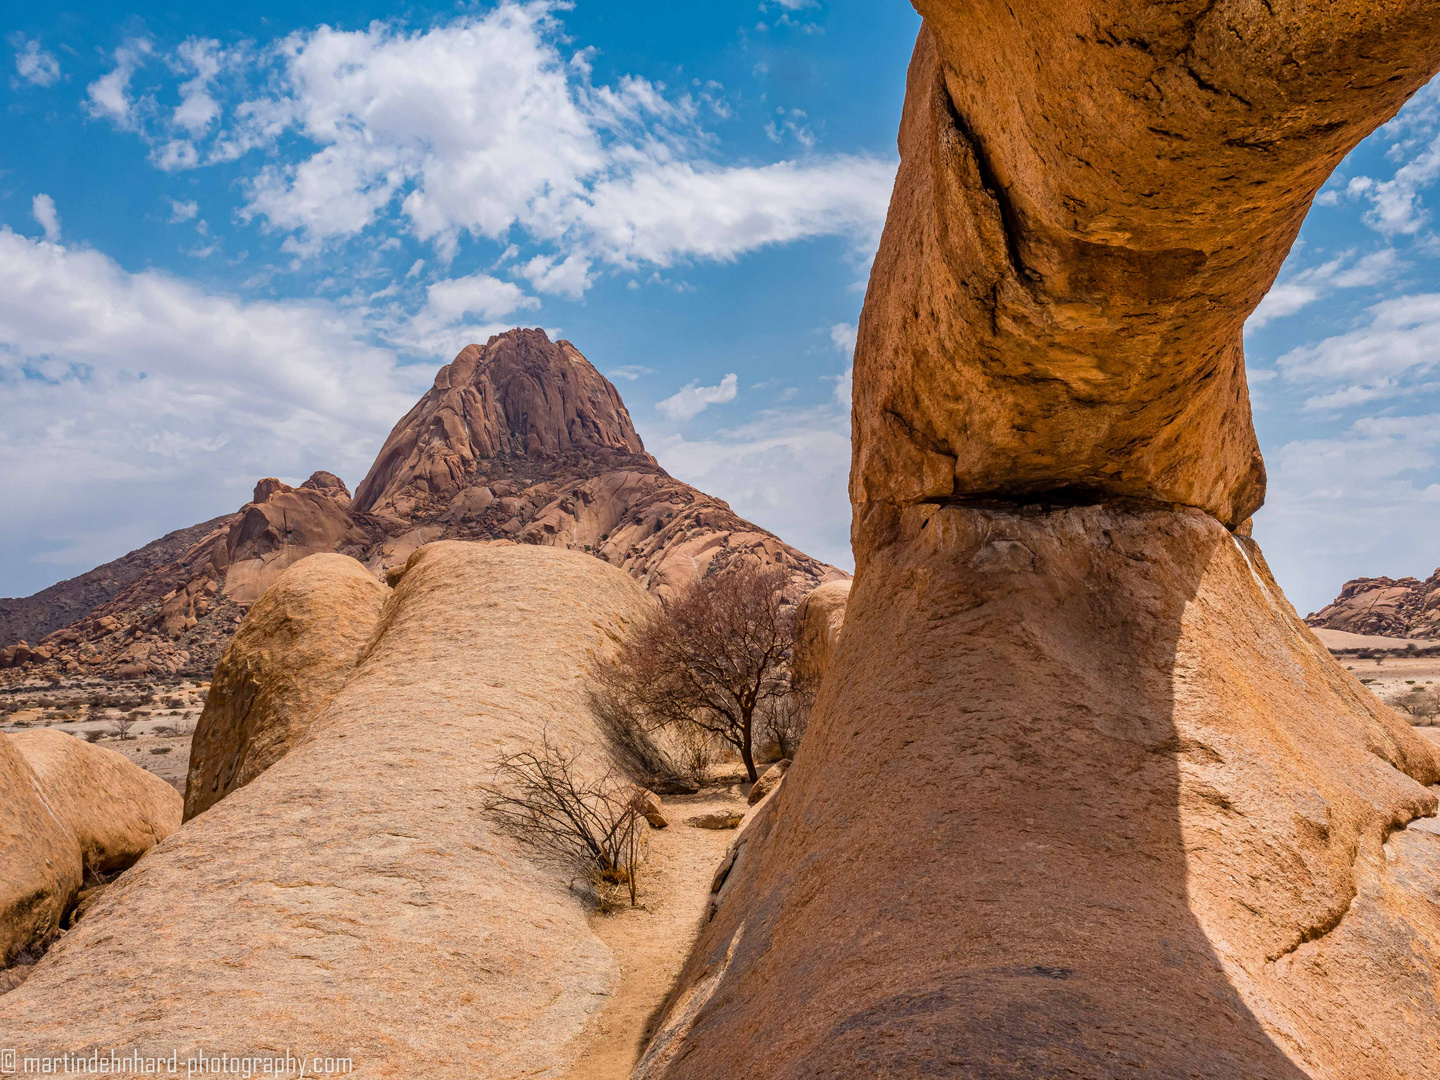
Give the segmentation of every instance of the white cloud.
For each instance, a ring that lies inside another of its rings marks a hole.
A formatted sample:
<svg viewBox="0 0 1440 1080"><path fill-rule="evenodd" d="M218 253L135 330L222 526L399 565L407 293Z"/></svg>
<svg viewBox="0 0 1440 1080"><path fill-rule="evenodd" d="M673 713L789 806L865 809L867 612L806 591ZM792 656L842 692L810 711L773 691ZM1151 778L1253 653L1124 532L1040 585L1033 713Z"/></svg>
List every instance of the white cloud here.
<svg viewBox="0 0 1440 1080"><path fill-rule="evenodd" d="M607 377L613 380L618 378L633 382L645 375L653 374L655 370L648 367L637 365L625 365L610 370L606 372Z"/></svg>
<svg viewBox="0 0 1440 1080"><path fill-rule="evenodd" d="M700 127L698 101L630 75L599 87L592 82L588 52L566 57L563 30L553 15L564 6L549 0L507 1L483 16L465 16L417 33L379 22L362 31L300 31L245 60L267 90L240 103L208 140L197 138L221 112L209 90L220 58L212 42L189 42L176 64L197 71L174 118L187 137L152 131L154 162L167 170L235 159L260 146L274 150L288 131L317 146L300 160L270 162L250 172L242 215L286 235L285 250L306 256L375 228L403 227L450 260L465 236L509 243L514 237L544 248L523 262L523 274L537 290L577 298L591 284L597 263L627 268L693 259L727 260L764 246L820 236L840 235L866 256L876 245L894 177L894 162L856 156L821 157L763 165L726 166L707 157L714 140ZM132 115L117 67L111 113L124 121Z"/></svg>
<svg viewBox="0 0 1440 1080"><path fill-rule="evenodd" d="M857 339L858 329L855 324L845 323L837 323L830 326L829 335L835 348L848 358L853 358Z"/></svg>
<svg viewBox="0 0 1440 1080"><path fill-rule="evenodd" d="M392 352L367 344L364 328L325 303L249 302L211 293L156 270L131 274L95 250L40 243L0 227L0 415L0 494L10 532L40 546L84 548L85 558L117 556L125 547L96 551L95 544L145 543L159 532L237 508L256 479L269 474L300 478L326 467L356 484L390 427L429 382L433 367L396 368ZM90 533L102 521L105 533Z"/></svg>
<svg viewBox="0 0 1440 1080"><path fill-rule="evenodd" d="M1356 259L1353 251L1346 251L1322 264L1288 275L1286 280L1275 285L1247 320L1247 329L1258 329L1273 321L1296 313L1337 289L1371 287L1387 280L1404 267L1393 248L1384 248Z"/></svg>
<svg viewBox="0 0 1440 1080"><path fill-rule="evenodd" d="M184 222L195 218L198 213L198 202L193 200L183 201L172 199L170 200L172 211L169 220L172 223Z"/></svg>
<svg viewBox="0 0 1440 1080"><path fill-rule="evenodd" d="M388 328L376 319L377 327L392 344L411 352L448 358L469 342L486 340L493 334L511 328L508 318L519 312L538 309L540 302L517 285L480 272L468 276L436 282L426 289L426 302L413 317L393 316Z"/></svg>
<svg viewBox="0 0 1440 1080"><path fill-rule="evenodd" d="M825 235L848 236L859 250L874 251L895 175L893 165L865 158L841 157L811 164L784 162L758 167L720 167L684 162L663 165L597 184L585 203L574 206L579 229L588 234L595 249L614 262L651 262L665 267L680 259L698 257L727 260L761 247Z"/></svg>
<svg viewBox="0 0 1440 1080"><path fill-rule="evenodd" d="M32 203L32 213L37 223L41 225L47 241L57 243L60 237L60 221L57 209L53 200L48 194L41 193L34 196Z"/></svg>
<svg viewBox="0 0 1440 1080"><path fill-rule="evenodd" d="M144 39L131 39L117 49L114 54L115 68L87 87L87 109L92 117L109 119L122 129L137 129L136 103L129 97L130 83L134 74L153 51L151 43Z"/></svg>
<svg viewBox="0 0 1440 1080"><path fill-rule="evenodd" d="M580 299L590 284L589 260L576 252L559 262L551 256L537 255L524 266L522 272L531 285L540 292L563 295L572 299Z"/></svg>
<svg viewBox="0 0 1440 1080"><path fill-rule="evenodd" d="M776 408L765 411L750 422L693 442L679 435L642 432L647 445L671 474L727 501L738 514L770 530L803 551L845 569L853 569L849 543L850 507L847 489L850 462L849 411L829 405L811 408Z"/></svg>
<svg viewBox="0 0 1440 1080"><path fill-rule="evenodd" d="M487 320L500 319L522 309L534 309L540 305L536 299L527 295L517 285L480 273L476 273L463 278L446 280L429 286L422 316L440 323L453 322L467 315L474 315Z"/></svg>
<svg viewBox="0 0 1440 1080"><path fill-rule="evenodd" d="M172 124L188 132L192 138L202 137L220 116L220 105L210 93L211 83L221 71L225 56L217 40L189 39L177 49L177 58L181 70L193 71L195 75L180 86L181 102L172 113Z"/></svg>
<svg viewBox="0 0 1440 1080"><path fill-rule="evenodd" d="M21 35L15 34L10 36L10 41L15 47L15 66L18 78L36 86L50 86L60 79L60 69L58 61L53 54L41 48L38 40L27 40Z"/></svg>
<svg viewBox="0 0 1440 1080"><path fill-rule="evenodd" d="M692 419L711 405L728 403L736 399L738 378L734 372L723 377L719 384L712 386L702 386L692 382L670 397L656 403L656 408L672 421L683 422Z"/></svg>
<svg viewBox="0 0 1440 1080"><path fill-rule="evenodd" d="M1393 397L1416 387L1414 380L1432 374L1440 365L1440 294L1421 294L1382 301L1369 309L1369 322L1353 331L1290 350L1276 361L1283 378L1291 384L1333 384L1336 389L1306 400L1307 409L1324 409Z"/></svg>

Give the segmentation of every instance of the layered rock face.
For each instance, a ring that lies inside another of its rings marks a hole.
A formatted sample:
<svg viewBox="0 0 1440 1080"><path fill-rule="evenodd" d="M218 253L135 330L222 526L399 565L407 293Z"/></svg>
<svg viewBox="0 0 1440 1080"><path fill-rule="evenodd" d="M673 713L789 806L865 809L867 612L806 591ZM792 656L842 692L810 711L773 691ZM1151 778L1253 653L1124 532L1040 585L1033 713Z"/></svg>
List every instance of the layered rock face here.
<svg viewBox="0 0 1440 1080"><path fill-rule="evenodd" d="M1345 583L1339 596L1331 604L1307 617L1306 621L1310 626L1359 634L1395 637L1440 638L1440 568L1431 577L1424 581L1411 577L1392 579L1385 577L1356 579Z"/></svg>
<svg viewBox="0 0 1440 1080"><path fill-rule="evenodd" d="M854 536L858 575L801 754L751 827L637 1077L840 1076L1411 1078L1440 1076L1440 860L1434 751L1333 661L1285 602L1243 524L1264 493L1243 381L1240 328L1278 269L1313 194L1340 157L1440 67L1440 8L1416 3L1295 5L963 2L917 2L925 20L910 71L895 195L861 319L855 374Z"/></svg>
<svg viewBox="0 0 1440 1080"><path fill-rule="evenodd" d="M552 343L543 330L521 330L491 339L485 346L470 345L438 373L433 387L394 428L356 494L358 509L408 519L427 500L435 510L472 482L476 468L486 459L566 460L578 465L607 464L616 454L653 465L617 392L568 341Z"/></svg>
<svg viewBox="0 0 1440 1080"><path fill-rule="evenodd" d="M272 478L258 483L252 501L168 562L147 573L89 614L31 647L0 651L0 668L20 668L19 677L99 675L126 678L183 672L203 677L213 669L246 609L292 564L317 553L334 552L357 558L381 581L399 573L417 548L440 539L503 540L583 550L625 570L659 597L684 587L721 551L792 569L796 598L821 581L846 576L735 515L726 504L668 476L645 450L617 391L568 341L551 342L543 331L518 329L468 347L437 375L435 385L393 430L353 500L337 476L318 471L296 489Z"/></svg>
<svg viewBox="0 0 1440 1080"><path fill-rule="evenodd" d="M206 702L192 741L184 808L187 820L254 779L292 749L308 729L311 720L353 673L358 659L373 632L390 591L352 557L335 554L315 554L288 568L252 607L214 673Z"/></svg>
<svg viewBox="0 0 1440 1080"><path fill-rule="evenodd" d="M356 1075L448 1077L558 1075L573 1057L588 1018L604 1005L620 977L614 957L592 934L562 871L496 830L481 809L497 756L535 745L543 732L575 749L586 771L606 765L584 695L588 667L655 604L629 575L581 553L497 543L440 542L419 550L385 607L369 649L296 746L261 775L193 819L105 892L76 928L55 945L20 988L0 997L0 1031L34 1053L122 1046L144 1052L296 1053L351 1058Z"/></svg>

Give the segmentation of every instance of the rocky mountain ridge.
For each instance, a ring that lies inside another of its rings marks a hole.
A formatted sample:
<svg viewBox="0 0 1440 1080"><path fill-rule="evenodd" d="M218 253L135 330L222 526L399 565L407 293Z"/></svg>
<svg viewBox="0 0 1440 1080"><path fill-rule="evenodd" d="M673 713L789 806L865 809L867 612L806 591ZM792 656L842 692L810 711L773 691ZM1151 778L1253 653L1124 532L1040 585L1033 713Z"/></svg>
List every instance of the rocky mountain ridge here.
<svg viewBox="0 0 1440 1080"><path fill-rule="evenodd" d="M1440 567L1425 581L1412 577L1393 579L1387 577L1359 578L1346 582L1335 600L1324 608L1309 615L1305 621L1312 627L1345 631L1357 634L1417 638L1440 638Z"/></svg>
<svg viewBox="0 0 1440 1080"><path fill-rule="evenodd" d="M438 372L433 386L394 428L353 497L338 476L321 470L296 488L270 477L258 482L252 500L236 513L183 531L190 544L165 548L166 558L32 645L8 640L0 651L0 680L86 677L136 678L154 674L210 674L248 606L291 565L312 553L335 552L355 557L381 580L397 577L417 548L440 539L501 540L582 550L626 571L652 593L663 597L688 583L720 552L791 567L797 597L821 581L846 577L735 514L727 504L673 478L647 453L617 390L567 341L552 342L541 329L516 329L468 347Z"/></svg>
<svg viewBox="0 0 1440 1080"><path fill-rule="evenodd" d="M177 530L85 573L55 584L29 597L0 599L0 648L22 641L38 641L112 599L127 587L151 570L169 563L229 519L222 517Z"/></svg>

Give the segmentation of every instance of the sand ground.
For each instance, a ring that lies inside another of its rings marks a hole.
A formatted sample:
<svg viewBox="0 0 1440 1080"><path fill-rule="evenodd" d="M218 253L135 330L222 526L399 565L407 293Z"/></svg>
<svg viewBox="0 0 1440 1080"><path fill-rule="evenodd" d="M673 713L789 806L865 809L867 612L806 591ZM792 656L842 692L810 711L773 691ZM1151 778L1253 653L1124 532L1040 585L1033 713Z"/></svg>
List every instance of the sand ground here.
<svg viewBox="0 0 1440 1080"><path fill-rule="evenodd" d="M15 688L0 695L0 731L11 733L36 727L48 727L84 738L86 732L103 732L98 744L125 755L128 759L170 783L183 794L188 768L191 737L203 706L208 683L177 681L142 686L86 685L54 687L38 686ZM146 701L126 707L90 707L97 698L105 699L117 696ZM123 739L112 731L116 720L137 710L140 714Z"/></svg>
<svg viewBox="0 0 1440 1080"><path fill-rule="evenodd" d="M612 950L621 968L621 980L613 1001L597 1015L586 1032L588 1047L563 1080L624 1080L629 1077L658 1019L656 1013L678 975L701 928L708 909L711 880L735 831L702 829L685 824L687 818L727 810L746 810L747 785L736 784L721 788L708 788L696 795L665 797L664 811L669 827L651 831L641 884L640 907L607 914L594 914L589 921L593 932Z"/></svg>
<svg viewBox="0 0 1440 1080"><path fill-rule="evenodd" d="M1440 657L1406 657L1402 654L1376 659L1360 659L1353 656L1337 656L1336 660L1355 675L1373 692L1384 699L1411 689L1440 686Z"/></svg>

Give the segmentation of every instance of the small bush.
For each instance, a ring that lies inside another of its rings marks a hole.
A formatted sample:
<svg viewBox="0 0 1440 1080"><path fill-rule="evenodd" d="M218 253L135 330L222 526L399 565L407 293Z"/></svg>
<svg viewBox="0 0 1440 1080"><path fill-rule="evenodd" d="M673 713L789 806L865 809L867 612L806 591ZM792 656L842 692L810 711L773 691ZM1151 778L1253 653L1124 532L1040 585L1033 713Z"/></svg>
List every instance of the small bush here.
<svg viewBox="0 0 1440 1080"><path fill-rule="evenodd" d="M637 904L637 879L644 791L611 771L591 783L576 775L574 754L550 739L546 731L539 747L504 757L497 762L495 774L497 784L483 809L499 826L524 842L560 858L578 870L591 888L601 909L611 909L627 892L631 906Z"/></svg>
<svg viewBox="0 0 1440 1080"><path fill-rule="evenodd" d="M83 732L83 738L89 743L96 743L105 737L105 732L101 729L88 729Z"/></svg>

